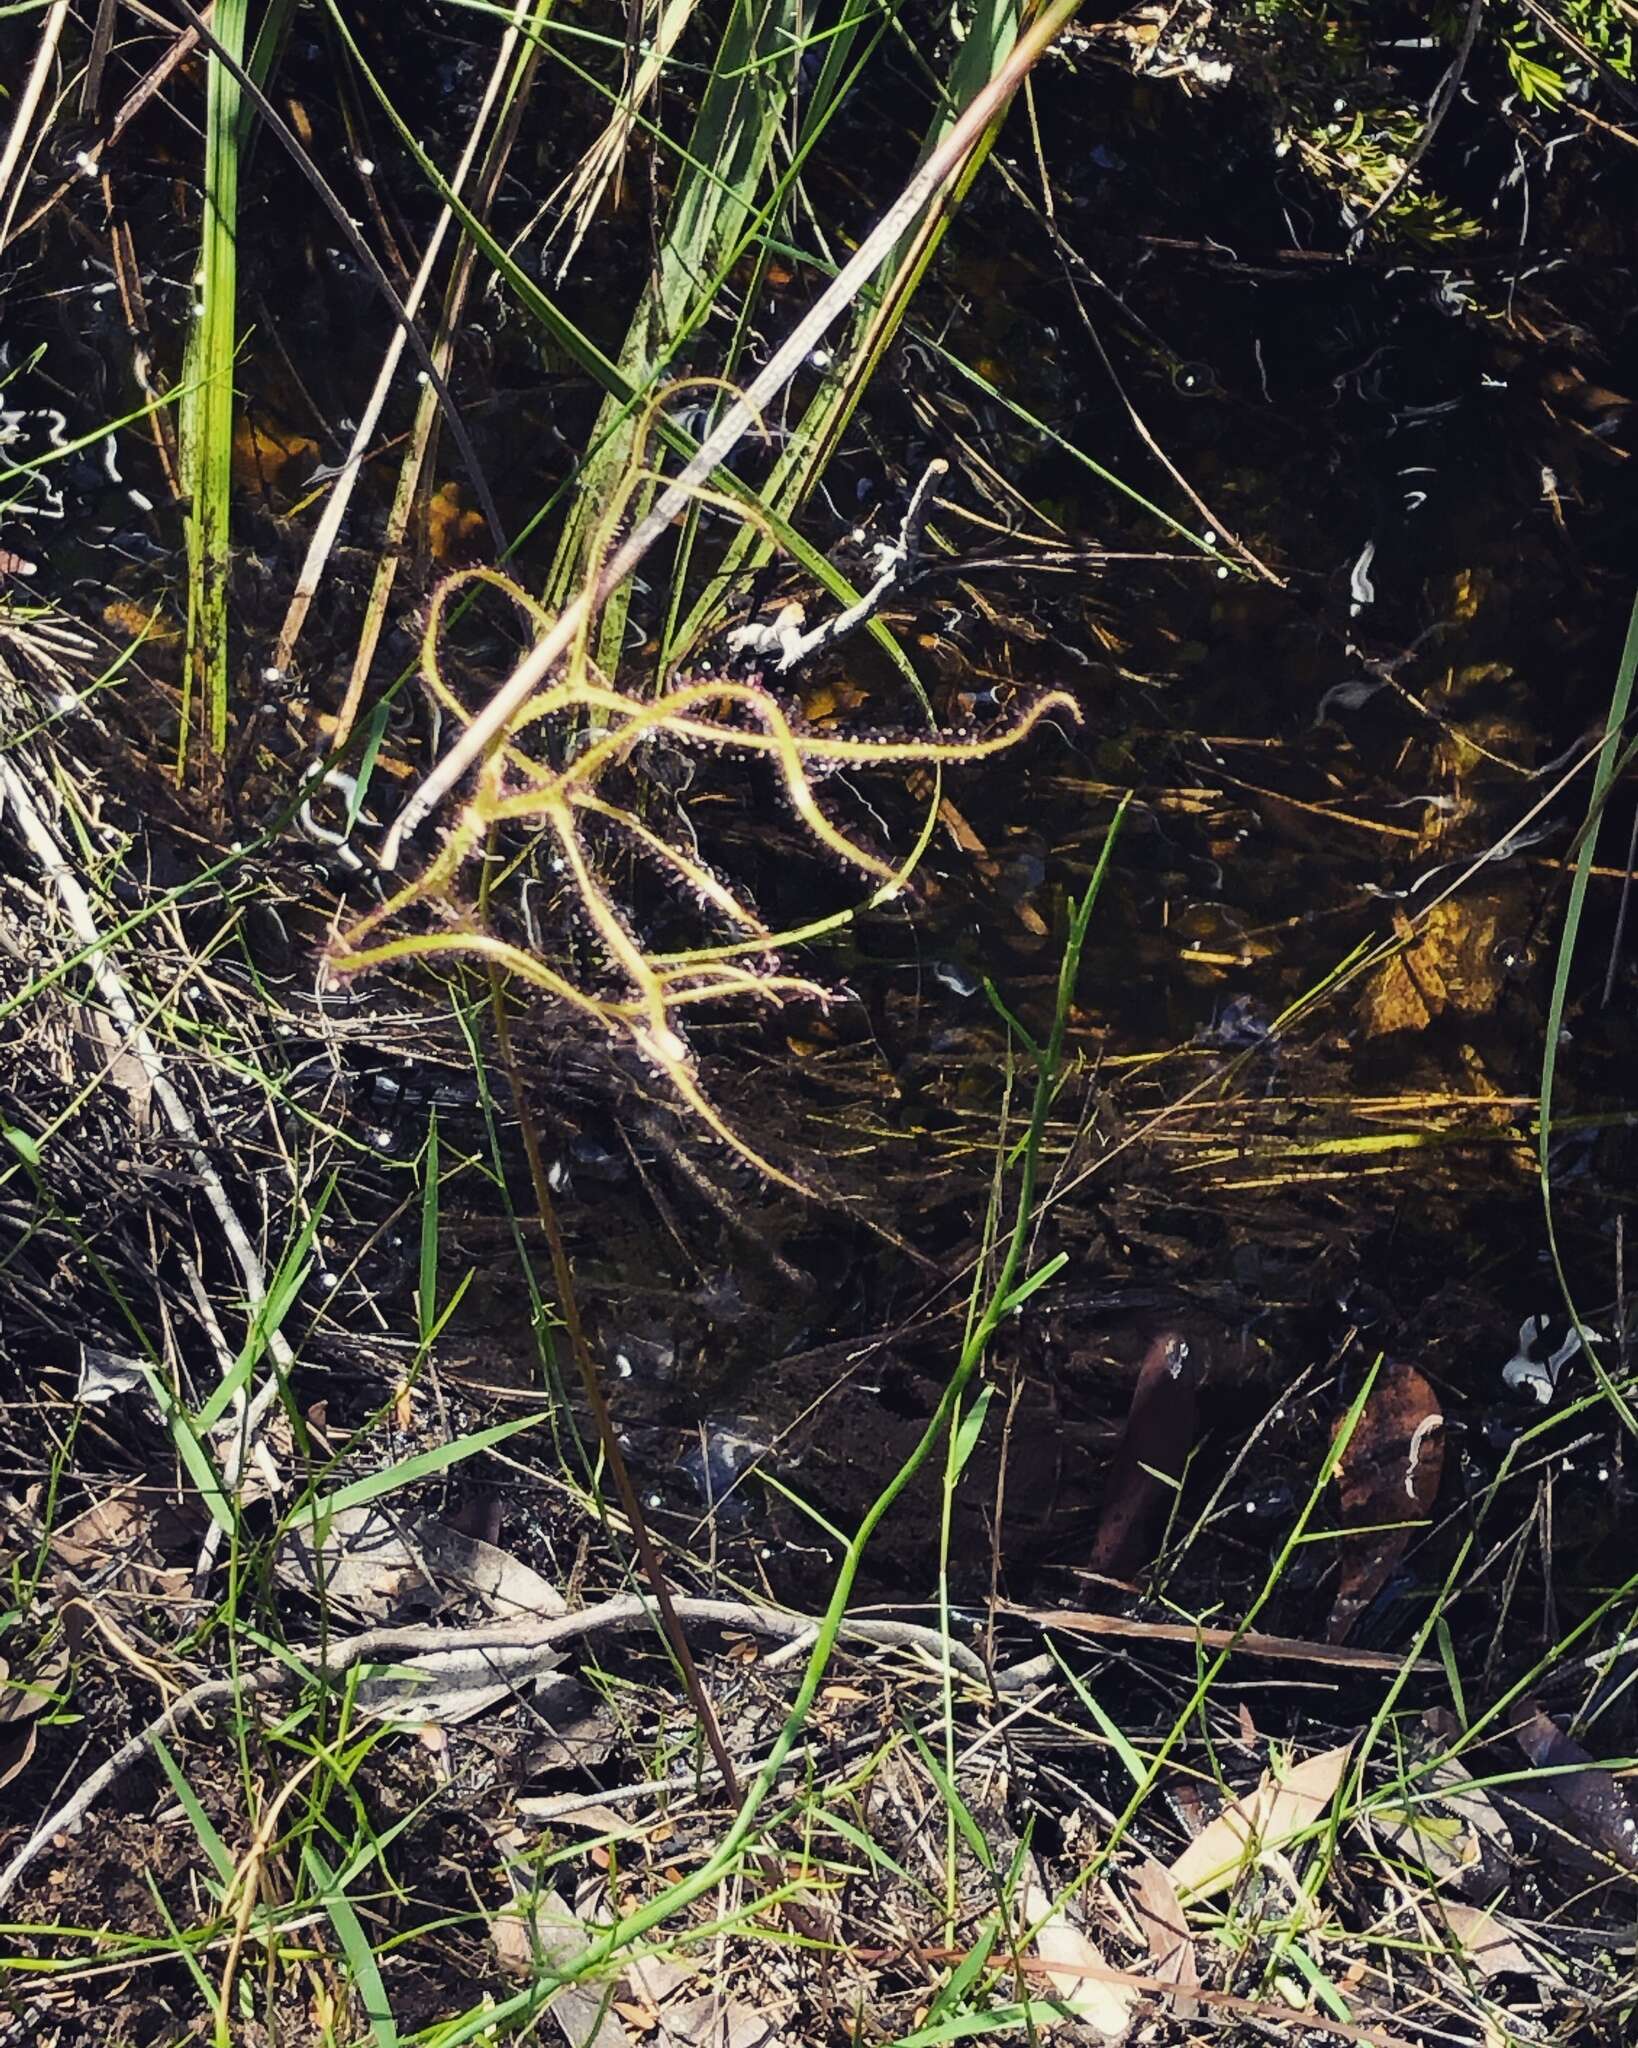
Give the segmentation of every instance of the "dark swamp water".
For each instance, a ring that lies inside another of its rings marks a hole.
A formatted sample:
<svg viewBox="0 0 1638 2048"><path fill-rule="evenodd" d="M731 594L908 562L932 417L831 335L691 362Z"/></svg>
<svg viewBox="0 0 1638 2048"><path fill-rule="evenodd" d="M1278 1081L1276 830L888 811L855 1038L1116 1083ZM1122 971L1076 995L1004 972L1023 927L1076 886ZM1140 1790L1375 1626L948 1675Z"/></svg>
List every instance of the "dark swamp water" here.
<svg viewBox="0 0 1638 2048"><path fill-rule="evenodd" d="M1378 1355L1415 1364L1439 1395L1447 1446L1435 1526L1359 1617L1356 1640L1402 1646L1481 1504L1493 1532L1537 1529L1507 1600L1516 1656L1624 1576L1629 1461L1607 1404L1546 1434L1488 1494L1508 1447L1549 1411L1504 1372L1522 1348L1557 1355L1566 1327L1532 1152L1547 1004L1588 776L1564 780L1606 718L1632 582L1633 162L1568 119L1557 155L1512 180L1513 137L1476 104L1440 133L1439 173L1485 223L1478 240L1442 250L1351 237L1269 137L1266 107L1249 88L1203 96L1084 57L1043 71L1034 98L1056 225L1016 128L977 187L803 522L807 538L844 562L860 521L890 531L932 455L953 465L921 559L887 614L945 723L986 721L1049 686L1081 708L1000 761L955 770L909 896L870 911L853 880L814 858L763 778L729 759L654 779L779 929L854 911L797 963L847 1000L700 1026L695 1041L712 1099L763 1148L809 1168L831 1199L804 1204L703 1145L654 1081L581 1026L535 1011L519 1031L585 1310L657 1528L802 1601L823 1594L833 1547L756 1466L850 1528L915 1440L951 1367L1013 1065L985 980L1032 1030L1047 1023L1070 892L1084 888L1123 791L1133 793L1078 985L1034 1258L1068 1262L1000 1340L990 1368L1012 1422L990 1432L957 1499L957 1594L1078 1603L1096 1557L1136 1573L1155 1553L1098 1547L1111 1463L1142 1358L1169 1336L1186 1344L1199 1386L1166 1454L1193 1449L1162 1584L1187 1609L1241 1608L1318 1476L1332 1423ZM29 585L118 648L158 603L168 627L127 671L97 738L163 887L279 818L338 701L386 512L391 466L359 498L296 675L258 681L311 527L314 479L340 458L389 326L329 216L265 140L249 168L234 658L242 689L226 781L213 808L159 773L174 697L179 528L154 451L132 427L64 466L64 518L13 518L4 542L40 563ZM337 904L368 885L288 829L262 852L224 972L277 989L284 1085L342 1131L303 1391L361 1418L381 1400L371 1347L413 1328L413 1169L435 1101L444 1146L481 1151L486 1124L447 1003L396 977L359 985L343 1015L345 1092L321 1072L313 955ZM111 245L140 250L155 378L178 375L198 198L177 176L174 121L198 115L195 78L122 137L110 192L87 180L48 216L6 278L7 405L80 435L141 405ZM1609 804L1565 1010L1553 1162L1560 1243L1578 1306L1621 1371L1636 951L1621 923L1631 784ZM490 292L476 295L452 382L503 524L522 535L587 438L597 395ZM541 1359L504 1209L477 1175L445 1197L445 1264L474 1278L439 1350L447 1397L475 1417L540 1386ZM280 75L336 184L367 150L371 236L424 234L430 197L320 40L296 36ZM414 680L419 604L447 566L488 556L473 492L445 441L438 517L404 567L371 689L397 688L390 745L424 767L432 736ZM472 118L479 71L439 18L419 45L381 28L370 50L433 155L449 160ZM644 202L593 229L563 288L565 308L612 350L645 255ZM881 658L856 641L800 678L801 709L839 730L906 727L916 708ZM935 1586L936 1484L914 1488L871 1553L871 1597L916 1604ZM588 136L532 115L495 229L517 234ZM926 780L874 774L837 793L837 813L902 850L926 811ZM1322 1636L1335 1587L1320 1546L1290 1565L1266 1625ZM861 160L909 148L886 88L852 114ZM493 624L461 643L476 684L504 675L516 646ZM1235 536L1202 550L1087 468L1086 456L1196 533ZM541 588L556 513L511 558ZM878 197L835 179L826 197L855 229ZM203 890L186 912L195 944L222 928L222 901ZM1468 1619L1489 1644L1499 1587L1477 1574ZM795 272L766 315L776 340L810 288ZM50 1356L70 1317L18 1308ZM85 1268L71 1282L79 1315L109 1317ZM1594 1389L1572 1352L1557 1404ZM663 595L656 578L634 615L651 634ZM379 784L359 842L389 821ZM83 139L67 129L40 194ZM636 878L636 916L667 930Z"/></svg>

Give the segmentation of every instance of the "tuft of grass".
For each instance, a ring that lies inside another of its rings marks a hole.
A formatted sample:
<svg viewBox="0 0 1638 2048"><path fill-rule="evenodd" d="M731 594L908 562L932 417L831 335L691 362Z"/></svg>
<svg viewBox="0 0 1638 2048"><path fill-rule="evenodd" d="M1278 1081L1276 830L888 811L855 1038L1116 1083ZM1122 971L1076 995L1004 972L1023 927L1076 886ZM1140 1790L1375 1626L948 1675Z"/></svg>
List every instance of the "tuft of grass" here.
<svg viewBox="0 0 1638 2048"><path fill-rule="evenodd" d="M1082 898L1069 904L1068 926L1057 978L1052 1026L1038 1055L1025 1128L1005 1150L1008 1227L997 1236L995 1267L938 1401L913 1449L888 1480L844 1545L817 1634L782 1726L734 1817L699 1867L611 1923L576 1959L544 1971L510 1999L491 2003L452 2020L438 2031L439 2048L456 2048L495 2029L525 2030L564 1985L596 1977L645 1938L736 1875L752 1876L759 1839L772 1822L792 1817L769 1805L834 1660L863 1559L878 1529L929 1458L960 1429L960 1408L1002 1325L1065 1262L1061 1254L1032 1269L1029 1259L1041 1188L1041 1140L1065 1072L1069 1020L1090 923L1125 809L1123 802L1105 837L1096 868ZM970 1841L974 1826L970 1814L952 1804L954 1821Z"/></svg>

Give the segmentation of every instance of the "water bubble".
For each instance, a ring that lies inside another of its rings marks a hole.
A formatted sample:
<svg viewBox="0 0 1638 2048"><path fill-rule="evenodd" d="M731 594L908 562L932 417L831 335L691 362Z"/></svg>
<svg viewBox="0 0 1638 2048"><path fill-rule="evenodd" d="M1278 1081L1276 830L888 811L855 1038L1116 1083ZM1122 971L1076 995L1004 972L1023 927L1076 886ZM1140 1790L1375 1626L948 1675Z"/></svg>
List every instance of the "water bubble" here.
<svg viewBox="0 0 1638 2048"><path fill-rule="evenodd" d="M1517 936L1504 936L1496 941L1491 952L1492 961L1504 975L1515 978L1527 975L1536 964L1537 949L1528 938Z"/></svg>

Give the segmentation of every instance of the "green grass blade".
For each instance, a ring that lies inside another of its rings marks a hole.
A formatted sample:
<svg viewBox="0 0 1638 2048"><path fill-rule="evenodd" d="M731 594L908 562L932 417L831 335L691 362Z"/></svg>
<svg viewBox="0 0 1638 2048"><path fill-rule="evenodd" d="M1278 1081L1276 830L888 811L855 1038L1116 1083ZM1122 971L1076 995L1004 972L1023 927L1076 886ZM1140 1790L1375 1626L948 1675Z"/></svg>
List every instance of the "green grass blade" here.
<svg viewBox="0 0 1638 2048"><path fill-rule="evenodd" d="M791 0L758 0L758 4L731 8L698 111L651 277L633 311L618 363L622 378L635 391L654 387L682 336L699 325L718 272L738 245L771 167L772 152L796 75L801 11ZM593 431L591 456L547 586L547 604L560 605L588 570L588 548L603 504L632 461L637 427L627 405L611 398ZM600 627L600 661L612 668L624 639L630 586L612 596Z"/></svg>
<svg viewBox="0 0 1638 2048"><path fill-rule="evenodd" d="M181 459L190 508L187 519L188 595L183 694L177 757L178 775L185 769L194 692L201 696L205 739L211 753L219 759L226 747L229 709L229 577L236 320L238 207L242 93L236 74L213 54L208 57L204 209L198 282L200 297L181 413ZM248 0L221 0L214 17L214 34L234 61L243 61L249 10Z"/></svg>
<svg viewBox="0 0 1638 2048"><path fill-rule="evenodd" d="M1638 1436L1638 1416L1609 1375L1575 1305L1556 1230L1550 1160L1552 1108L1564 1014L1579 931L1602 818L1616 772L1638 672L1638 600L1635 596L1612 694L1604 739L1599 749L1556 959L1542 1057L1538 1138L1538 1162L1548 1245L1560 1287L1578 1336L1607 1399L1628 1431Z"/></svg>
<svg viewBox="0 0 1638 2048"><path fill-rule="evenodd" d="M296 1303L312 1269L312 1248L338 1178L332 1174L267 1283L266 1291L257 1306L239 1356L198 1413L194 1426L207 1433L222 1416L249 1378Z"/></svg>
<svg viewBox="0 0 1638 2048"><path fill-rule="evenodd" d="M400 2037L375 1953L354 1906L318 1852L308 1843L303 1846L303 1862L318 1891L319 1901L331 1922L347 1963L350 1981L356 1989L373 2039L382 2048L397 2048Z"/></svg>
<svg viewBox="0 0 1638 2048"><path fill-rule="evenodd" d="M526 1429L550 1420L546 1413L537 1413L471 1433L400 1462L343 1487L310 1503L308 1511L319 1516L368 1503L405 1485L448 1469L452 1465L485 1451Z"/></svg>
<svg viewBox="0 0 1638 2048"><path fill-rule="evenodd" d="M435 1103L428 1120L427 1138L421 1162L422 1195L418 1285L416 1306L420 1342L423 1349L430 1345L437 1328L437 1276L439 1229L440 1171L439 1140Z"/></svg>
<svg viewBox="0 0 1638 2048"><path fill-rule="evenodd" d="M165 1743L156 1739L154 1751L174 1793L224 1886L232 1883L236 1868L233 1856Z"/></svg>

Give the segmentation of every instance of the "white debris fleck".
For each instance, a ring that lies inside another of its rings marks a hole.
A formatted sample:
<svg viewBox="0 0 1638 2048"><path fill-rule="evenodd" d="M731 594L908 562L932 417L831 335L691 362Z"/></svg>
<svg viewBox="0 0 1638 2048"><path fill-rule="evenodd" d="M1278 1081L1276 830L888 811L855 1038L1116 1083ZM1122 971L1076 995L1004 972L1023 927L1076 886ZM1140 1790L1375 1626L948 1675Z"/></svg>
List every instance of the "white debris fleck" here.
<svg viewBox="0 0 1638 2048"><path fill-rule="evenodd" d="M1376 595L1370 572L1376 550L1376 543L1372 540L1367 542L1353 564L1350 574L1351 615L1356 615L1365 607L1373 603Z"/></svg>
<svg viewBox="0 0 1638 2048"><path fill-rule="evenodd" d="M1408 1498L1415 1500L1415 1476L1424 1443L1430 1435L1443 1430L1445 1418L1439 1413L1431 1413L1422 1419L1413 1433L1409 1447L1405 1480L1405 1490Z"/></svg>
<svg viewBox="0 0 1638 2048"><path fill-rule="evenodd" d="M1561 1371L1582 1347L1583 1330L1572 1328L1551 1356L1544 1360L1532 1357L1531 1353L1546 1331L1548 1318L1536 1315L1526 1318L1520 1326L1516 1353L1503 1367L1502 1378L1509 1391L1520 1393L1527 1391L1543 1406L1552 1400ZM1593 1342L1607 1342L1596 1330L1585 1328L1584 1335Z"/></svg>

